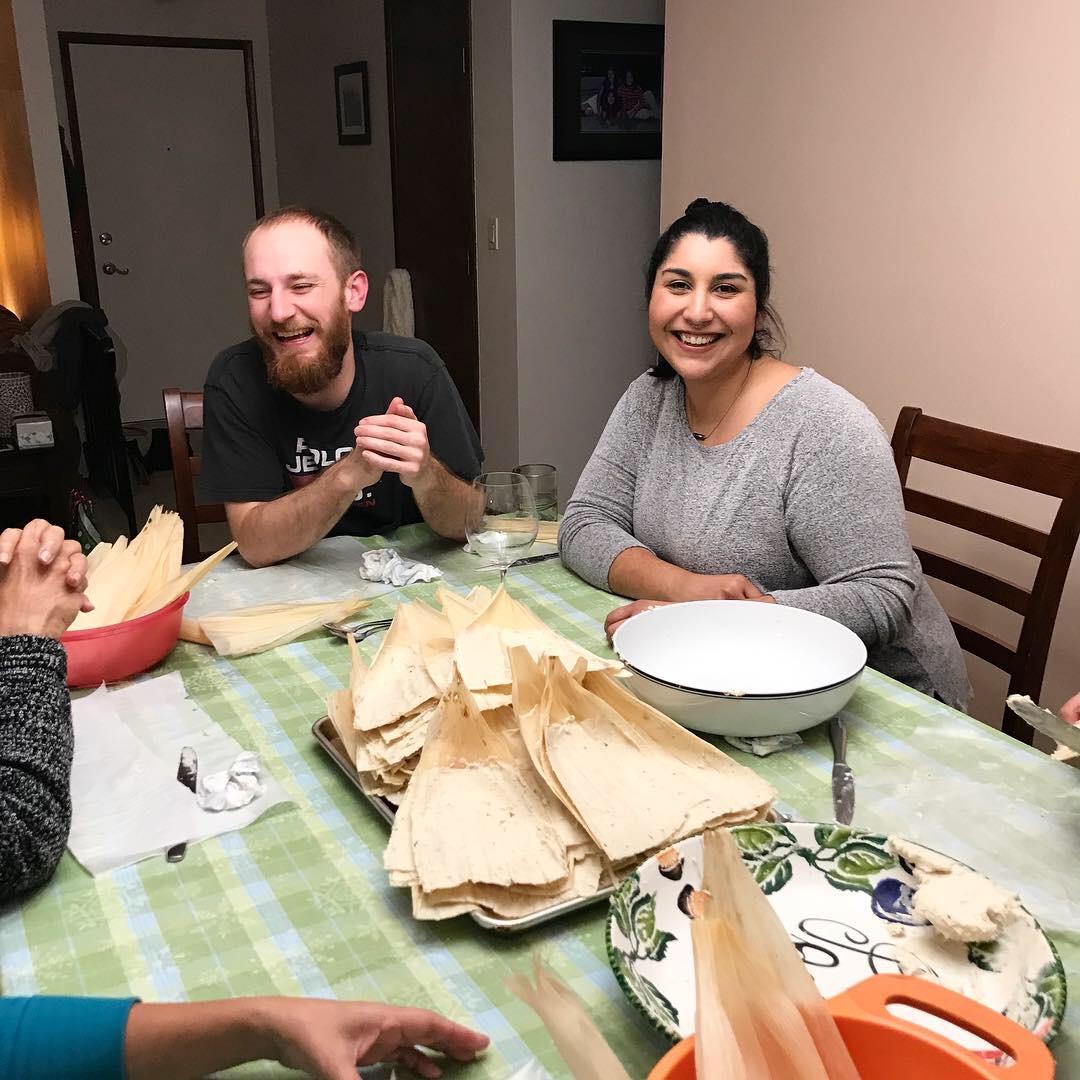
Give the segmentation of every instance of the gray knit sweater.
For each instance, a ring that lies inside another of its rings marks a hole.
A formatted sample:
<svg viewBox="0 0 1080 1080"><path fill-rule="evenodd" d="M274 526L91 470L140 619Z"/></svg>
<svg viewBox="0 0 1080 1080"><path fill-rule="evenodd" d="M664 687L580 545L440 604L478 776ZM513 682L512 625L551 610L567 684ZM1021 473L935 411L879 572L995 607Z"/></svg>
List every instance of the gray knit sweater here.
<svg viewBox="0 0 1080 1080"><path fill-rule="evenodd" d="M59 642L43 637L21 635L0 638L0 903L41 884L51 876L65 848L71 821L70 781L73 752L73 737L69 695L66 685L66 655Z"/></svg>
<svg viewBox="0 0 1080 1080"><path fill-rule="evenodd" d="M963 658L947 616L925 582L907 535L901 492L888 442L877 420L860 401L810 368L803 368L740 434L726 444L706 448L693 439L687 424L682 381L642 375L630 385L613 412L570 501L559 536L563 562L588 582L605 589L614 557L630 547L644 547L667 562L704 574L741 573L780 603L824 614L854 630L868 647L870 666L963 709L971 694Z"/></svg>

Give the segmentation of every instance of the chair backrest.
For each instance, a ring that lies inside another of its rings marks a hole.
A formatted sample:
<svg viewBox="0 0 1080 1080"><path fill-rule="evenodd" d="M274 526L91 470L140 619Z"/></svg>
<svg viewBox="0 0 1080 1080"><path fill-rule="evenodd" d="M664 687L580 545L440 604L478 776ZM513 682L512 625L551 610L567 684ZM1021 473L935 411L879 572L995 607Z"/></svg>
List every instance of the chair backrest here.
<svg viewBox="0 0 1080 1080"><path fill-rule="evenodd" d="M962 648L1009 674L1009 693L1027 694L1039 700L1049 647L1066 578L1080 532L1080 452L1053 447L925 416L920 408L902 408L891 441L907 510L991 539L1039 558L1038 568L1030 590L942 555L915 548L925 573L1022 615L1023 624L1015 647L956 619L951 620ZM1061 499L1049 533L981 510L908 487L908 473L912 457ZM1004 708L1003 731L1030 744L1033 731Z"/></svg>
<svg viewBox="0 0 1080 1080"><path fill-rule="evenodd" d="M201 549L198 525L227 521L223 504L196 504L194 489L194 478L201 471L201 458L191 453L188 438L188 431L203 429L203 394L199 392L183 392L176 388L168 388L163 391L163 397L168 431L177 509L184 524L183 558L185 563L200 560L208 556Z"/></svg>

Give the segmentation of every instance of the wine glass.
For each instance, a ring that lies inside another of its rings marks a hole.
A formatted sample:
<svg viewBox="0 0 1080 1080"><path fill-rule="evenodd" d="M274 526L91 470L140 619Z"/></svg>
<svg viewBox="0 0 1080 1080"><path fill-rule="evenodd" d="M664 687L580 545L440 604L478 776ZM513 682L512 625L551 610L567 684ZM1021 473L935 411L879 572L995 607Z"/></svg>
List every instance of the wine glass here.
<svg viewBox="0 0 1080 1080"><path fill-rule="evenodd" d="M539 522L533 491L526 477L512 472L487 472L479 475L473 482L473 499L466 515L466 532L471 550L478 554L490 556L500 569L503 582L511 564L526 553L536 539Z"/></svg>

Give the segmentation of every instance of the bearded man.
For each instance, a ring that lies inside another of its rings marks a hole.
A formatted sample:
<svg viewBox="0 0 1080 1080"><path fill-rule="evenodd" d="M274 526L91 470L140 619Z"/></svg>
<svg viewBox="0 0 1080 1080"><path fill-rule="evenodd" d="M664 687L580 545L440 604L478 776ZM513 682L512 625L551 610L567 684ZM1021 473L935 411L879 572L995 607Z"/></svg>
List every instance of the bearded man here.
<svg viewBox="0 0 1080 1080"><path fill-rule="evenodd" d="M261 567L291 557L328 535L370 535L422 520L444 537L463 539L470 480L480 472L482 454L478 438L445 365L430 346L415 339L351 330L351 314L363 308L369 288L352 235L333 217L294 206L274 211L255 224L243 242L243 261L252 338L217 355L204 387L203 463L198 488L201 502L224 502L231 531L246 562Z"/></svg>

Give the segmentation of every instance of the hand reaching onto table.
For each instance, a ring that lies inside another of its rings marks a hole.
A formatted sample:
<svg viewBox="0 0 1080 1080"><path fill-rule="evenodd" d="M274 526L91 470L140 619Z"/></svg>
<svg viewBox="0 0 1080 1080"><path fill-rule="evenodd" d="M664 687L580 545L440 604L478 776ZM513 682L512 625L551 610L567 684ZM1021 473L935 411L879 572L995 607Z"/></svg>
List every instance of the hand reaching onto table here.
<svg viewBox="0 0 1080 1080"><path fill-rule="evenodd" d="M7 529L0 536L0 636L10 636L20 634L59 638L80 611L90 611L94 607L86 595L86 561L77 542L66 540L62 529L36 518L23 529Z"/></svg>
<svg viewBox="0 0 1080 1080"><path fill-rule="evenodd" d="M357 1066L389 1062L399 1063L427 1078L438 1078L443 1071L420 1047L438 1051L457 1061L470 1061L489 1044L487 1037L428 1010L373 1003L347 1003L310 1000L268 999L274 1016L271 1023L280 1048L279 1062L327 1080L353 1080Z"/></svg>
<svg viewBox="0 0 1080 1080"><path fill-rule="evenodd" d="M1063 704L1060 710L1060 717L1067 723L1074 725L1080 725L1080 693L1078 693Z"/></svg>
<svg viewBox="0 0 1080 1080"><path fill-rule="evenodd" d="M130 1011L125 1036L125 1061L128 1080L173 1080L182 1076L202 1075L249 1061L268 1058L320 1080L356 1080L357 1067L384 1062L397 1063L430 1080L443 1075L439 1066L421 1047L439 1052L456 1061L469 1062L488 1045L489 1038L428 1010L373 1003L279 997L256 997L181 1004L136 1004Z"/></svg>
<svg viewBox="0 0 1080 1080"><path fill-rule="evenodd" d="M693 593L675 600L640 599L613 609L605 619L605 632L609 640L621 624L631 617L655 607L669 603L708 599L741 600L753 600L767 602L775 602L772 597L764 594L748 579L741 574L707 575L686 575L694 580Z"/></svg>

